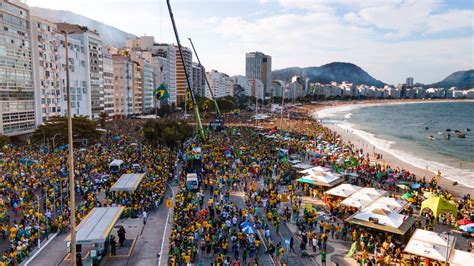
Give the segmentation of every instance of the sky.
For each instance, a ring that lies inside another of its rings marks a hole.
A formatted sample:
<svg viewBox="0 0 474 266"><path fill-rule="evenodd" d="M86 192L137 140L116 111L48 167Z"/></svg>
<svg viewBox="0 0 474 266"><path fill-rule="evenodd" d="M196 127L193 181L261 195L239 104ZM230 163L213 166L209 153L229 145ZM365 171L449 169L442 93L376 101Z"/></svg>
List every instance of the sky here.
<svg viewBox="0 0 474 266"><path fill-rule="evenodd" d="M279 69L296 66L301 67L318 66L332 62L350 62L358 65L375 78L391 84L397 84L405 81L406 77L414 77L415 81L427 84L440 81L453 72L474 68L474 1L470 0L197 0L171 0L173 10L182 45L190 47L187 38L192 38L202 63L208 69L215 69L230 75L245 74L245 52L259 51L272 56L272 69ZM54 9L68 10L102 22L138 36L154 36L156 42L176 43L165 0L27 0L28 5Z"/></svg>

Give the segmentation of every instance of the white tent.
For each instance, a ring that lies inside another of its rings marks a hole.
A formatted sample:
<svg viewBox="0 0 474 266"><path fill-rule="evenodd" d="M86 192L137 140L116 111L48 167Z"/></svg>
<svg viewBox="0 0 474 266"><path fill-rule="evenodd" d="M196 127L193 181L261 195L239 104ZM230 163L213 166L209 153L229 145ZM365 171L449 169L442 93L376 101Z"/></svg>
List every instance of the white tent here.
<svg viewBox="0 0 474 266"><path fill-rule="evenodd" d="M315 166L317 167L312 167L298 172L301 174L310 175L321 173L330 173L330 169L328 168L323 167L319 166Z"/></svg>
<svg viewBox="0 0 474 266"><path fill-rule="evenodd" d="M446 261L446 259L450 257L455 243L456 238L453 236L420 229L417 229L412 236L405 249L404 252L428 258L440 261Z"/></svg>
<svg viewBox="0 0 474 266"><path fill-rule="evenodd" d="M449 262L451 266L463 266L467 264L468 264L469 261L474 262L474 253L463 251L455 249L453 253Z"/></svg>
<svg viewBox="0 0 474 266"><path fill-rule="evenodd" d="M333 195L341 197L348 197L362 188L358 186L349 184L342 184L325 192L326 194Z"/></svg>
<svg viewBox="0 0 474 266"><path fill-rule="evenodd" d="M365 208L370 210L377 209L383 209L389 211L393 211L398 213L411 203L408 202L400 199L397 199L389 197L380 197L374 202Z"/></svg>
<svg viewBox="0 0 474 266"><path fill-rule="evenodd" d="M388 211L381 209L374 209L372 210L364 209L354 215L353 218L356 219L368 222L372 222L386 226L398 228L402 225L406 218L406 216L393 212Z"/></svg>
<svg viewBox="0 0 474 266"><path fill-rule="evenodd" d="M292 166L293 168L297 169L301 169L305 170L313 167L314 166L309 164L303 163L299 162L301 163L297 163Z"/></svg>
<svg viewBox="0 0 474 266"><path fill-rule="evenodd" d="M341 204L344 205L353 207L358 208L364 208L368 206L379 198L387 193L386 191L372 188L362 188L342 201Z"/></svg>

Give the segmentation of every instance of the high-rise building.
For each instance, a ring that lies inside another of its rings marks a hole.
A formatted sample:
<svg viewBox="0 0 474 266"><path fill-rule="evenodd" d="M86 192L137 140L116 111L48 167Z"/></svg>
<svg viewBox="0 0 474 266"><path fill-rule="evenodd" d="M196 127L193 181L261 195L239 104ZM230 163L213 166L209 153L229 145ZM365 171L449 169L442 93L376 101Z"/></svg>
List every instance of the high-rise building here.
<svg viewBox="0 0 474 266"><path fill-rule="evenodd" d="M0 35L0 69L0 134L11 135L17 135L32 132L35 128L36 124L35 109L35 95L32 64L32 58L29 9L27 5L17 0L0 0L0 13L2 29Z"/></svg>
<svg viewBox="0 0 474 266"><path fill-rule="evenodd" d="M249 81L251 89L251 94L250 96L254 97L258 97L258 99L263 100L264 94L264 86L263 82L259 79L253 78L248 78Z"/></svg>
<svg viewBox="0 0 474 266"><path fill-rule="evenodd" d="M253 52L249 53L246 53L246 78L260 79L264 86L264 96L269 96L271 92L270 90L271 88L272 76L271 71L272 73L272 61L271 56L263 54L262 52Z"/></svg>
<svg viewBox="0 0 474 266"><path fill-rule="evenodd" d="M132 59L132 88L133 92L132 103L133 108L132 111L133 114L141 114L142 112L143 107L142 78L142 70L143 66L139 64L140 63Z"/></svg>
<svg viewBox="0 0 474 266"><path fill-rule="evenodd" d="M116 117L125 117L129 115L133 114L133 78L132 80L133 63L129 57L125 55L117 54L113 54L112 57L113 61L114 83L114 113Z"/></svg>
<svg viewBox="0 0 474 266"><path fill-rule="evenodd" d="M210 72L206 72L207 78L209 82L210 88L210 90L206 87L205 96L207 98L212 99L212 97L210 91L211 89L215 98L219 98L229 96L233 96L234 86L233 78L229 77L227 74L219 72L215 70L211 70Z"/></svg>
<svg viewBox="0 0 474 266"><path fill-rule="evenodd" d="M185 73L184 65L186 66L186 70L190 78L190 82L192 79L192 69L193 71L192 62L192 52L189 48L185 47L181 47L181 52L182 50L184 60L184 64L183 64L179 49L175 45L176 51L176 98L177 106L184 102L186 90L188 86Z"/></svg>
<svg viewBox="0 0 474 266"><path fill-rule="evenodd" d="M413 77L410 77L406 78L406 86L410 88L412 88L414 85L414 79Z"/></svg>
<svg viewBox="0 0 474 266"><path fill-rule="evenodd" d="M82 42L79 40L68 37L68 52L71 98L71 114L76 115L91 117L90 79L89 70L89 66L87 62L87 50ZM58 35L59 43L59 61L61 65L61 70L59 74L62 99L61 100L61 115L67 115L67 94L66 69L66 61L64 35Z"/></svg>
<svg viewBox="0 0 474 266"><path fill-rule="evenodd" d="M203 72L203 69L200 64L193 62L192 80L193 84L192 86L193 92L195 95L200 97L204 97L205 93L206 84L205 79L205 72Z"/></svg>
<svg viewBox="0 0 474 266"><path fill-rule="evenodd" d="M99 114L105 110L104 99L104 90L103 57L102 59L103 51L101 38L97 32L88 30L88 31L69 34L68 42L71 42L70 47L74 45L74 51L77 46L82 46L80 52L85 54L85 59L80 61L81 65L85 65L88 77L89 77L88 92L87 96L90 100L90 110L88 116L93 119L99 118ZM57 23L58 30L67 29L68 25L65 23ZM75 61L75 57L70 54L69 57L70 62ZM80 44L73 44L72 40L78 41Z"/></svg>
<svg viewBox="0 0 474 266"><path fill-rule="evenodd" d="M142 112L147 113L151 112L154 106L154 99L153 95L154 85L154 75L153 68L152 64L145 60L143 60L142 77L142 83L143 89L142 87L143 103L143 108Z"/></svg>
<svg viewBox="0 0 474 266"><path fill-rule="evenodd" d="M177 105L177 100L176 77L176 49L173 45L167 44L161 44L155 43L153 46L153 54L157 57L160 64L160 79L156 85L164 83L167 86L170 96L167 103Z"/></svg>
<svg viewBox="0 0 474 266"><path fill-rule="evenodd" d="M32 46L34 77L35 81L36 113L36 123L39 124L45 123L51 116L61 116L61 103L63 98L61 93L60 80L61 65L59 53L59 42L56 24L41 18L32 16L31 19Z"/></svg>
<svg viewBox="0 0 474 266"><path fill-rule="evenodd" d="M114 80L113 63L112 54L107 51L107 49L103 49L103 58L104 92L104 112L108 114L110 118L114 116Z"/></svg>

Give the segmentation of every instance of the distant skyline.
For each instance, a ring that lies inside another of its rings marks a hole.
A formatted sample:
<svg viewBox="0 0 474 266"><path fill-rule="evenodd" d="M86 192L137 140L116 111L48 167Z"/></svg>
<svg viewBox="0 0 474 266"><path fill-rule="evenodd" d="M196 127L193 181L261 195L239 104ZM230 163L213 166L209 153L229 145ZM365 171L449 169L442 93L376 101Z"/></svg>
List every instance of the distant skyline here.
<svg viewBox="0 0 474 266"><path fill-rule="evenodd" d="M296 66L300 67L317 66L332 62L351 62L361 67L378 80L392 84L405 82L406 77L413 77L414 81L427 84L439 81L454 71L474 69L474 3L470 0L395 0L391 1L373 0L309 0L303 1L281 0L171 0L172 6L183 46L190 46L187 37L192 37L203 64L209 69L214 69L232 75L245 73L245 52L260 51L272 56L273 70ZM165 0L27 0L27 5L55 9L68 10L139 36L152 34L157 42L175 43Z"/></svg>

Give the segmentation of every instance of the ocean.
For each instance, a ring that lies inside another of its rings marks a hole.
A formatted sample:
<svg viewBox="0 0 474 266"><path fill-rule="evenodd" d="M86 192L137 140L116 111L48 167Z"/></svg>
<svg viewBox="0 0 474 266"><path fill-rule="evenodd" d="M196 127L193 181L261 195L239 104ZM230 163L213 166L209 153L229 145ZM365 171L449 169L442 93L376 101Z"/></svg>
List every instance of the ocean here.
<svg viewBox="0 0 474 266"><path fill-rule="evenodd" d="M323 119L323 124L333 124L350 131L369 142L377 148L391 154L398 159L422 169L427 169L435 172L439 170L445 178L455 181L467 186L474 188L474 102L434 102L369 105L351 105L325 109L316 113L314 118ZM453 130L459 130L465 134L465 138L458 138ZM450 140L446 139L447 133L451 135ZM451 129L450 133L447 129Z"/></svg>

